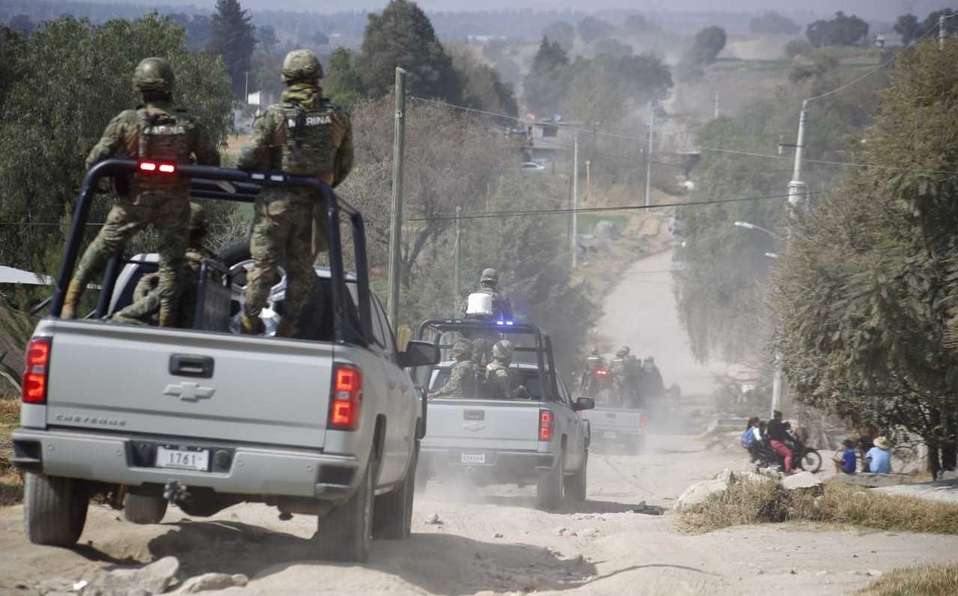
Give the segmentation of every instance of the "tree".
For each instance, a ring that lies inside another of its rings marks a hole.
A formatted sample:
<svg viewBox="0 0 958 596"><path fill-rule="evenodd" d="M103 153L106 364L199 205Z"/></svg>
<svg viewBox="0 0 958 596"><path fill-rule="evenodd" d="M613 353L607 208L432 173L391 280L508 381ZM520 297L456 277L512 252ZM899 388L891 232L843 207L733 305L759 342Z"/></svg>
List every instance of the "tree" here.
<svg viewBox="0 0 958 596"><path fill-rule="evenodd" d="M678 67L678 73L682 80L691 81L703 76L705 67L715 62L719 53L724 49L726 42L726 33L724 29L712 25L697 32L691 43L684 52Z"/></svg>
<svg viewBox="0 0 958 596"><path fill-rule="evenodd" d="M0 261L6 265L51 273L60 254L64 229L54 224L70 216L84 170L83 161L111 118L123 110L135 107L140 101L131 88L130 77L137 63L146 56L167 56L176 72L175 102L197 116L216 139L225 140L232 119L230 83L223 63L205 54L186 51L184 31L165 18L150 15L136 22L113 20L99 26L72 19L50 21L24 41L14 44L0 43L0 74L7 65L12 68L13 77L0 90L6 96L0 105L0 181L0 221L19 222L20 226L0 226ZM103 217L109 202L101 198L92 217Z"/></svg>
<svg viewBox="0 0 958 596"><path fill-rule="evenodd" d="M245 94L247 72L251 71L251 58L256 41L254 36L255 28L251 22L251 18L237 0L217 0L216 9L211 21L211 37L207 50L212 55L223 59L232 82L234 95L241 97Z"/></svg>
<svg viewBox="0 0 958 596"><path fill-rule="evenodd" d="M907 14L898 16L895 26L892 30L900 35L902 43L907 46L921 34L921 29L916 15Z"/></svg>
<svg viewBox="0 0 958 596"><path fill-rule="evenodd" d="M349 107L361 101L365 97L365 92L360 75L354 66L354 56L351 50L340 47L335 50L330 58L325 74L324 87L324 93L337 103Z"/></svg>
<svg viewBox="0 0 958 596"><path fill-rule="evenodd" d="M793 35L798 33L802 30L798 24L777 12L771 11L752 18L750 22L750 32L762 35Z"/></svg>
<svg viewBox="0 0 958 596"><path fill-rule="evenodd" d="M643 109L647 102L663 100L668 96L673 84L670 71L659 58L649 52L636 56L615 56L604 54L591 61L579 57L571 69L571 82L569 90L569 108L572 117L583 122L601 122L604 129L615 130L622 119L629 113L638 109Z"/></svg>
<svg viewBox="0 0 958 596"><path fill-rule="evenodd" d="M632 46L624 43L612 38L603 38L592 44L592 48L597 56L604 54L618 58L632 55L634 51Z"/></svg>
<svg viewBox="0 0 958 596"><path fill-rule="evenodd" d="M953 9L947 8L930 13L928 17L922 22L919 34L926 32L933 32L937 34L941 16L948 17L956 12ZM946 18L944 22L944 28L946 35L953 35L958 32L958 18Z"/></svg>
<svg viewBox="0 0 958 596"><path fill-rule="evenodd" d="M205 48L209 45L212 35L212 22L209 16L202 15L195 15L189 20L189 24L186 27L186 42L189 49L195 51Z"/></svg>
<svg viewBox="0 0 958 596"><path fill-rule="evenodd" d="M639 34L653 32L659 28L650 20L640 14L633 14L626 18L624 25L624 29L631 34Z"/></svg>
<svg viewBox="0 0 958 596"><path fill-rule="evenodd" d="M542 31L542 35L557 43L567 52L573 49L576 34L573 25L565 21L557 21L552 23Z"/></svg>
<svg viewBox="0 0 958 596"><path fill-rule="evenodd" d="M9 25L10 29L28 34L32 33L36 28L35 24L27 15L19 14L12 18Z"/></svg>
<svg viewBox="0 0 958 596"><path fill-rule="evenodd" d="M356 65L368 93L374 98L380 98L393 91L395 78L395 67L403 67L407 72L407 86L409 94L429 98L439 98L456 104L461 100L462 90L450 58L437 38L431 23L422 10L411 0L391 0L382 12L369 14L368 21Z"/></svg>
<svg viewBox="0 0 958 596"><path fill-rule="evenodd" d="M613 32L614 28L611 24L591 16L587 16L579 22L577 27L579 36L588 44L602 37L607 36Z"/></svg>
<svg viewBox="0 0 958 596"><path fill-rule="evenodd" d="M914 52L901 53L889 87L882 93L880 108L854 160L877 166L850 174L842 188L798 215L792 227L788 247L778 265L774 281L773 307L778 330L775 345L781 351L789 384L802 402L830 410L851 422L904 438L907 432L919 435L929 447L929 470L954 469L958 431L958 353L955 349L958 253L952 238L958 221L958 187L951 173L958 168L958 152L953 141L958 130L954 115L958 102L953 90L958 84L958 45L948 43L943 51L934 43L924 43Z"/></svg>
<svg viewBox="0 0 958 596"><path fill-rule="evenodd" d="M279 42L274 28L268 25L258 28L258 42L264 53L271 54Z"/></svg>
<svg viewBox="0 0 958 596"><path fill-rule="evenodd" d="M463 102L465 106L489 112L518 116L518 107L512 85L503 83L498 72L472 55L470 48L463 46L458 46L451 49L453 65L463 86Z"/></svg>
<svg viewBox="0 0 958 596"><path fill-rule="evenodd" d="M806 29L806 37L815 47L832 46L848 46L862 43L867 38L869 27L866 22L854 15L848 16L841 11L837 11L833 20L818 20L808 25Z"/></svg>
<svg viewBox="0 0 958 596"><path fill-rule="evenodd" d="M310 43L316 46L324 46L329 44L329 38L326 34L321 31L316 31L311 35L310 39Z"/></svg>
<svg viewBox="0 0 958 596"><path fill-rule="evenodd" d="M557 113L561 107L568 91L568 81L571 73L568 69L569 61L567 54L558 43L550 41L548 37L543 37L529 73L525 77L523 86L526 104L531 111L551 115Z"/></svg>

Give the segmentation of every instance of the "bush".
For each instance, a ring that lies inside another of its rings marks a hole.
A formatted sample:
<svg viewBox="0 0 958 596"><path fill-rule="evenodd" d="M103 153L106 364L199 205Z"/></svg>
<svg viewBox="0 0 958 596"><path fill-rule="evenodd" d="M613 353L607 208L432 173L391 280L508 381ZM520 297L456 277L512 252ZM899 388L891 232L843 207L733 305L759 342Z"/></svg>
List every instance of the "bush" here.
<svg viewBox="0 0 958 596"><path fill-rule="evenodd" d="M729 485L727 490L712 496L703 503L692 507L682 513L682 524L688 531L705 532L730 526L793 521L803 521L871 528L880 530L948 534L958 534L958 505L925 501L917 498L871 492L865 489L837 484L827 484L819 497L808 491L786 491L780 482L743 480Z"/></svg>
<svg viewBox="0 0 958 596"><path fill-rule="evenodd" d="M911 595L934 596L948 596L954 594L955 588L958 584L958 564L931 564L918 567L897 569L881 577L859 592L862 596L902 596Z"/></svg>
<svg viewBox="0 0 958 596"><path fill-rule="evenodd" d="M784 49L784 53L787 58L792 59L802 55L808 55L814 48L806 41L802 39L796 39L787 43Z"/></svg>

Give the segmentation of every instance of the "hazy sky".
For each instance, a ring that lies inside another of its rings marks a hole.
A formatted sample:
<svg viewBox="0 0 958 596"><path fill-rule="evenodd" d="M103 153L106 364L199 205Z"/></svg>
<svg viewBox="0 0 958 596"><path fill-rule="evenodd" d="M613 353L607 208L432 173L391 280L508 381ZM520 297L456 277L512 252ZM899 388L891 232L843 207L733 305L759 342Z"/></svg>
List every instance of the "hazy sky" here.
<svg viewBox="0 0 958 596"><path fill-rule="evenodd" d="M690 0L484 0L480 2L473 0L418 0L418 4L428 10L490 10L508 8L561 9L592 11L617 8L644 11L659 11L708 10L726 12L750 12L768 10L787 12L799 10L828 14L841 10L869 19L893 20L896 15L911 12L921 15L946 6L958 6L958 0L811 0ZM377 10L386 4L387 0L240 0L244 7L260 10L272 9L335 12L345 10ZM191 4L198 7L212 8L216 0L97 0L116 3L133 3L147 5Z"/></svg>

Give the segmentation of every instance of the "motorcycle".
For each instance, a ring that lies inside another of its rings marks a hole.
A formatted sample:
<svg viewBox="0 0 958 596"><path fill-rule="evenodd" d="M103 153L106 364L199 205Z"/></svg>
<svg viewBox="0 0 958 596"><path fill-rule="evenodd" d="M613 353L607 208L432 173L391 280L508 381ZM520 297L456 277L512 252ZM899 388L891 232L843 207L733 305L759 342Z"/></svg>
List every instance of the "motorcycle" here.
<svg viewBox="0 0 958 596"><path fill-rule="evenodd" d="M817 450L806 446L803 442L795 439L791 443L793 469L799 469L813 473L820 471L822 466L822 458ZM776 467L784 470L784 458L775 451L768 445L763 442L762 446L758 453L759 461L763 467Z"/></svg>

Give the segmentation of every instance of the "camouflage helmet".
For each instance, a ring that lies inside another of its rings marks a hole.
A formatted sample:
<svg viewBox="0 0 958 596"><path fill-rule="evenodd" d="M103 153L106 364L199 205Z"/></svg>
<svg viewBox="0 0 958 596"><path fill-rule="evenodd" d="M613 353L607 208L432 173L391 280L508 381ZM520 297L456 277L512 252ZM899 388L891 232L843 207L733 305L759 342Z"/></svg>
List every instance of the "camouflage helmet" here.
<svg viewBox="0 0 958 596"><path fill-rule="evenodd" d="M471 358L472 346L470 342L463 340L458 340L453 346L451 350L451 354L455 359L466 358Z"/></svg>
<svg viewBox="0 0 958 596"><path fill-rule="evenodd" d="M315 83L323 78L323 72L321 64L314 53L307 49L299 49L288 52L283 62L281 74L282 81L288 84L302 81Z"/></svg>
<svg viewBox="0 0 958 596"><path fill-rule="evenodd" d="M624 354L628 355L630 352L630 347L628 346L623 346L621 350L622 350Z"/></svg>
<svg viewBox="0 0 958 596"><path fill-rule="evenodd" d="M132 78L133 85L139 92L160 92L170 94L173 90L175 82L173 70L170 64L165 58L152 57L143 60L136 66Z"/></svg>
<svg viewBox="0 0 958 596"><path fill-rule="evenodd" d="M628 354L628 350L625 348L621 348L615 352L615 356L618 358L625 358Z"/></svg>
<svg viewBox="0 0 958 596"><path fill-rule="evenodd" d="M189 227L190 231L199 231L206 232L206 219L204 207L196 203L192 202L190 204L190 220Z"/></svg>
<svg viewBox="0 0 958 596"><path fill-rule="evenodd" d="M593 347L591 351L591 355L596 356L600 355L599 354L599 350L598 347Z"/></svg>
<svg viewBox="0 0 958 596"><path fill-rule="evenodd" d="M493 268L487 268L482 271L480 279L480 283L490 282L494 285L498 283L499 279L498 272Z"/></svg>
<svg viewBox="0 0 958 596"><path fill-rule="evenodd" d="M493 345L492 354L494 359L505 361L510 361L513 354L513 348L512 343L508 340L500 340Z"/></svg>

